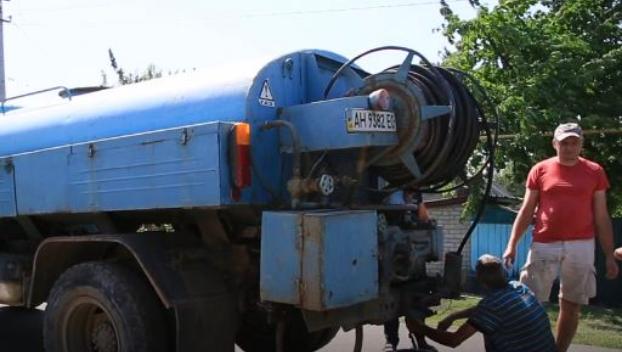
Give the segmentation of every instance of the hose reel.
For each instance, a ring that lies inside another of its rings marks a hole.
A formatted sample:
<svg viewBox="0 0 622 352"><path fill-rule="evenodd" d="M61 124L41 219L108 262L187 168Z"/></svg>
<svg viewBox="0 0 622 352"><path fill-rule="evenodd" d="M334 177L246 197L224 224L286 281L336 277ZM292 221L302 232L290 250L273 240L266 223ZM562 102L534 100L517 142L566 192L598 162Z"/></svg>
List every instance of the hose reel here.
<svg viewBox="0 0 622 352"><path fill-rule="evenodd" d="M480 131L480 117L477 103L468 89L458 76L451 71L434 66L422 55L411 49L394 46L387 46L373 49L359 55L347 62L334 74L325 91L325 97L329 93L337 77L357 60L371 53L387 50L407 51L407 56L401 64L366 77L362 86L351 93L355 95L366 95L381 89L387 90L391 96L392 108L396 115L399 144L371 154L367 161L367 166L373 168L393 187L411 186L421 188L439 188L450 182L462 173L478 142ZM421 59L423 65L412 64L416 55Z"/></svg>

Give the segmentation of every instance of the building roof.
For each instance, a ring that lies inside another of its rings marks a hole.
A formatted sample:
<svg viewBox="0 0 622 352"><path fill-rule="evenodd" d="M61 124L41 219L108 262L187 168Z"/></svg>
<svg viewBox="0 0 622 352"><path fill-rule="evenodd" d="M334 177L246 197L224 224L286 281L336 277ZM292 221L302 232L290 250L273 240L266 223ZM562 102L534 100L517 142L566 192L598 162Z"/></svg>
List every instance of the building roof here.
<svg viewBox="0 0 622 352"><path fill-rule="evenodd" d="M441 193L428 193L423 195L424 201L428 207L439 207L462 204L468 199L469 191L466 186L454 192L452 196L447 196ZM520 203L522 199L516 196L499 183L493 182L488 202L506 206ZM515 210L507 209L513 211Z"/></svg>

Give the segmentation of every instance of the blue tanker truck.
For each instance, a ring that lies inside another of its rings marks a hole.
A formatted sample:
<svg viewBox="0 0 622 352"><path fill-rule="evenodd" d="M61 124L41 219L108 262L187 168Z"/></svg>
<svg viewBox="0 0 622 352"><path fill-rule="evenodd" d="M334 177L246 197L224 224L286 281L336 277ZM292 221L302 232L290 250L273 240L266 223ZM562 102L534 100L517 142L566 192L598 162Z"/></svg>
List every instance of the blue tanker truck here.
<svg viewBox="0 0 622 352"><path fill-rule="evenodd" d="M330 52L311 50L294 52L259 66L176 76L82 94L65 88L53 105L20 108L17 98L3 101L0 129L0 304L32 308L46 302L43 329L44 345L47 352L233 351L236 344L245 351L315 351L328 343L340 328L358 330L365 324L381 324L400 316L425 317L441 297L457 293L461 260L447 260L444 277L429 277L425 265L443 255L442 230L433 223L419 222L412 205L387 203L387 197L406 188L434 190L461 175L478 141L483 119L473 95L456 72L431 65L415 51L394 46L370 50L403 50L405 61L372 75L351 61Z"/></svg>

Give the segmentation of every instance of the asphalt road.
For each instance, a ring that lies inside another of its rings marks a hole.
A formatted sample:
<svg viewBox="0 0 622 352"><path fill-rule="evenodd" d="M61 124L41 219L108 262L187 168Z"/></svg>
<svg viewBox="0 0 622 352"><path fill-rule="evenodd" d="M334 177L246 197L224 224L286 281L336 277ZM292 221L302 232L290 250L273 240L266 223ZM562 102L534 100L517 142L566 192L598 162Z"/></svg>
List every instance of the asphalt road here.
<svg viewBox="0 0 622 352"><path fill-rule="evenodd" d="M39 310L29 310L11 307L0 307L0 352L42 352L42 322L43 312ZM363 352L381 352L384 345L383 329L379 326L365 326L364 331ZM323 352L345 352L353 350L354 342L354 331L340 332L330 344L319 351ZM479 352L484 351L481 335L477 334L458 347L455 351L468 351ZM586 346L572 345L568 352L610 352L622 350L605 349ZM399 349L406 349L411 347L404 324L401 324ZM449 352L454 350L434 344L440 352ZM236 352L242 351L236 347Z"/></svg>
<svg viewBox="0 0 622 352"><path fill-rule="evenodd" d="M383 327L378 326L365 326L363 336L363 347L362 352L378 352L382 351L385 343ZM353 351L355 335L353 330L348 332L340 332L330 344L319 351L323 352L340 352ZM479 334L461 344L459 351L484 351L482 338ZM408 333L404 323L400 324L400 343L398 348L402 350L412 349L412 344L408 337ZM436 344L428 340L429 343L437 348L439 352L452 351L457 351L450 348Z"/></svg>

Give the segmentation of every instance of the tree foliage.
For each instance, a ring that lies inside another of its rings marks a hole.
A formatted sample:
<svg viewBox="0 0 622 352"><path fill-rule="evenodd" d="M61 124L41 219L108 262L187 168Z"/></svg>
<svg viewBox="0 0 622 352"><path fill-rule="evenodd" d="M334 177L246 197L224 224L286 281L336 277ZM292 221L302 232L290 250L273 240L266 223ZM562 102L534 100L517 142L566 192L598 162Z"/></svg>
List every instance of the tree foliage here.
<svg viewBox="0 0 622 352"><path fill-rule="evenodd" d="M134 74L125 72L118 64L115 56L111 49L108 49L108 53L111 66L117 75L118 79L118 83L121 85L136 83L149 80L156 78L162 77L162 71L158 69L155 65L152 64L151 63L143 73L134 73Z"/></svg>
<svg viewBox="0 0 622 352"><path fill-rule="evenodd" d="M617 216L622 215L622 93L622 1L618 0L501 0L497 6L490 8L472 0L471 5L478 9L478 15L472 20L461 20L451 9L445 1L441 1L441 12L445 19L442 30L452 47L445 52L444 64L472 72L487 90L502 117L501 132L513 136L500 140L496 163L503 169L504 180L521 189L527 172L535 162L554 154L551 144L551 133L556 125L562 122L578 120L584 130L602 131L586 135L584 155L604 165L610 180L610 207Z"/></svg>

